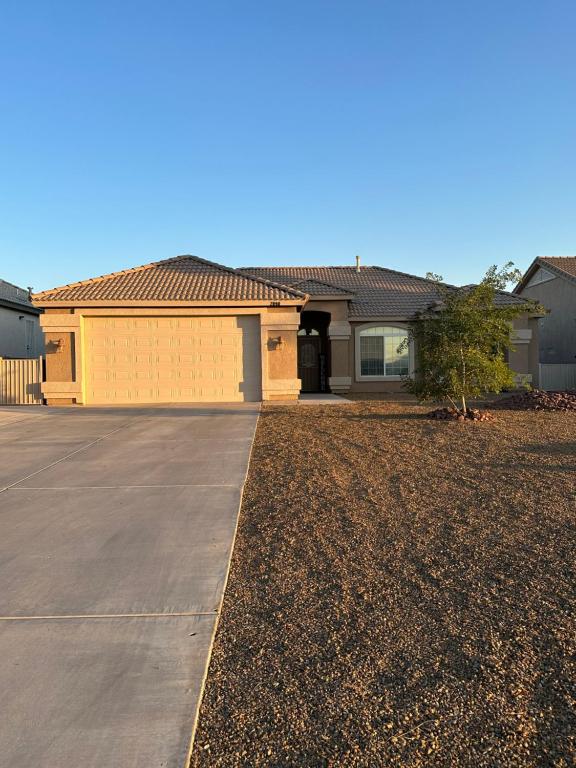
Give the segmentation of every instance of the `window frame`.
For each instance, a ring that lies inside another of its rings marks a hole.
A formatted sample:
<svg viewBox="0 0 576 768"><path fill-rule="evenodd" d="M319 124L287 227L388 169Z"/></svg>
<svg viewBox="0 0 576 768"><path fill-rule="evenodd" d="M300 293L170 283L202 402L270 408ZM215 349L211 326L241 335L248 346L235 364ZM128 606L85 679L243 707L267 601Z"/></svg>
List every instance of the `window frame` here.
<svg viewBox="0 0 576 768"><path fill-rule="evenodd" d="M361 324L355 328L355 371L356 381L360 382L375 381L402 381L406 379L406 375L363 375L361 372L361 331L374 327L391 328L403 331L408 336L408 329L407 324L399 322L383 321L385 320ZM413 343L409 339L408 346L408 377L412 377L414 373L414 364Z"/></svg>

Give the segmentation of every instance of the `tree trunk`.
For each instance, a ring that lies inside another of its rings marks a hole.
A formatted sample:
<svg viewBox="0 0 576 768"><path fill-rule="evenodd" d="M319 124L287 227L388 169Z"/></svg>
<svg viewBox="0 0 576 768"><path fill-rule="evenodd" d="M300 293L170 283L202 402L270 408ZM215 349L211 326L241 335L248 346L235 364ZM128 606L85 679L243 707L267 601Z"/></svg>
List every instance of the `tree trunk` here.
<svg viewBox="0 0 576 768"><path fill-rule="evenodd" d="M466 416L466 402L465 398L466 384L466 363L464 353L462 346L460 348L460 353L462 365L462 392L461 396L462 406L462 415Z"/></svg>

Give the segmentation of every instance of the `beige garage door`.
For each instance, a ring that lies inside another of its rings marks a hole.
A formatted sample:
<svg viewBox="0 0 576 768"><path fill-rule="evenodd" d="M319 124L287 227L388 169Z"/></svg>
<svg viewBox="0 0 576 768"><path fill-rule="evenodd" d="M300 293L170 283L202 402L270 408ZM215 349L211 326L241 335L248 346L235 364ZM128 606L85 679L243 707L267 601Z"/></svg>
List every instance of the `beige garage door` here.
<svg viewBox="0 0 576 768"><path fill-rule="evenodd" d="M259 317L252 316L226 317L87 317L84 322L85 388L86 402L94 404L255 401L261 399L260 331Z"/></svg>

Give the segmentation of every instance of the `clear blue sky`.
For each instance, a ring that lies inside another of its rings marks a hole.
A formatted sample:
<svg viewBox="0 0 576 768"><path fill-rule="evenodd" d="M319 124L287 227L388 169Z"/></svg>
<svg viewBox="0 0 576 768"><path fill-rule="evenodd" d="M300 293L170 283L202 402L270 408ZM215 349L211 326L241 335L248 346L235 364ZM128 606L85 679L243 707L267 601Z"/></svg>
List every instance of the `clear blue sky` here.
<svg viewBox="0 0 576 768"><path fill-rule="evenodd" d="M37 290L183 253L192 253L233 266L284 264L352 264L357 252L366 264L379 264L418 274L431 270L454 283L477 280L489 265L510 259L524 269L536 255L576 253L576 3L572 0L347 0L202 0L99 0L95 2L3 0L0 11L0 277Z"/></svg>

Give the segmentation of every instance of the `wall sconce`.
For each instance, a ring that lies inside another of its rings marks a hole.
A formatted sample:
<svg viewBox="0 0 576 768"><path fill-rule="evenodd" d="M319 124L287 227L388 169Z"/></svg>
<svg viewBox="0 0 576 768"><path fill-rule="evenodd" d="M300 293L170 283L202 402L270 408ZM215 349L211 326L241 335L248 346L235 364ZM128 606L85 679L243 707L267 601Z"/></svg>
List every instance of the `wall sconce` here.
<svg viewBox="0 0 576 768"><path fill-rule="evenodd" d="M281 349L284 345L284 340L282 336L278 336L277 338L272 339L274 346L275 349Z"/></svg>
<svg viewBox="0 0 576 768"><path fill-rule="evenodd" d="M64 344L64 340L62 337L58 339L52 340L49 343L49 344L51 351L56 352L61 352Z"/></svg>

